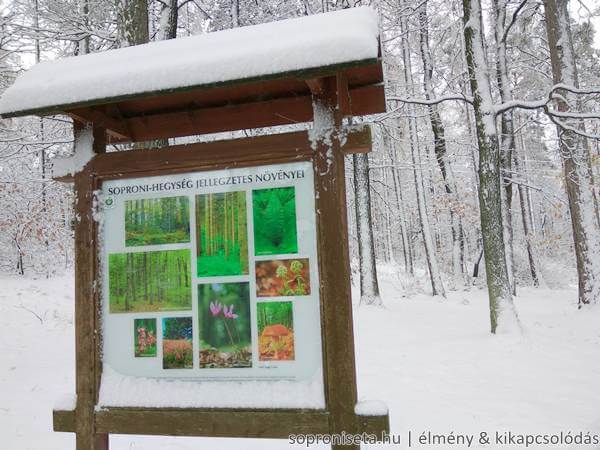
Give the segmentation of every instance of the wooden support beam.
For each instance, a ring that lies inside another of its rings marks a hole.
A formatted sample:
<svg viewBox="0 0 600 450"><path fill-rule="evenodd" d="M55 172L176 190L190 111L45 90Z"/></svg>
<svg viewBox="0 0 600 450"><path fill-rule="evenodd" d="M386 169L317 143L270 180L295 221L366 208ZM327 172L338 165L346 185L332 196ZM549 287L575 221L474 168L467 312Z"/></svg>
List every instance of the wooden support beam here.
<svg viewBox="0 0 600 450"><path fill-rule="evenodd" d="M357 424L354 409L357 399L352 313L346 201L344 156L339 139L343 114L340 108L340 98L347 95L347 83L338 77L331 77L324 80L326 87L322 94L314 97L315 108L332 116L324 123L333 123L333 128L318 142L314 160L315 190L317 218L317 234L319 253L319 272L323 342L323 363L325 375L326 397L327 410L331 413L331 433L335 434L348 433L353 434L357 432ZM355 445L344 446L334 445L333 450L355 450L360 447ZM315 123L315 127L320 127L324 124ZM315 114L316 121L321 118Z"/></svg>
<svg viewBox="0 0 600 450"><path fill-rule="evenodd" d="M329 434L330 413L319 410L260 410L238 409L205 409L185 408L181 409L129 408L104 408L94 413L95 430L100 433L169 435L196 436L274 438L288 438L290 434ZM381 416L356 416L356 432L382 437L384 433L389 434L389 415ZM53 410L53 429L57 432L76 432L75 410Z"/></svg>
<svg viewBox="0 0 600 450"><path fill-rule="evenodd" d="M75 175L75 213L76 218L75 233L75 340L76 362L76 392L77 396L75 420L77 450L108 450L108 436L96 433L94 421L94 408L97 402L101 367L99 345L99 334L100 330L98 317L99 305L99 294L96 281L98 272L97 261L97 227L93 217L93 193L99 186L97 180L87 167ZM95 145L91 139L79 139L79 134L91 131L80 127L75 127L75 151L89 151L78 146L91 145L98 151L103 151L103 142L104 130L96 127L91 132L100 137Z"/></svg>
<svg viewBox="0 0 600 450"><path fill-rule="evenodd" d="M237 139L171 146L155 149L132 150L99 154L90 162L90 170L99 177L109 177L132 173L149 175L167 170L173 173L213 166L229 162L231 167L255 164L260 158L266 161L277 162L310 159L314 154L307 131L296 132ZM359 130L352 130L346 136L345 142L341 149L345 154L370 152L371 148L371 130L366 126ZM72 182L73 177L58 177L55 181Z"/></svg>
<svg viewBox="0 0 600 450"><path fill-rule="evenodd" d="M290 434L313 433L327 433L329 429L329 414L323 411L313 410L255 410L223 409L161 409L111 408L96 412L96 426L99 431L108 433L195 436L268 438L287 438Z"/></svg>
<svg viewBox="0 0 600 450"><path fill-rule="evenodd" d="M68 113L79 120L105 125L113 143L136 141L146 141L184 136L197 135L220 132L309 122L313 120L312 96L302 95L254 102L207 108L188 107L179 111L168 111L129 117L125 114L119 119L111 118L97 109L85 108ZM361 86L350 90L347 101L342 103L344 115L366 115L379 113L385 110L385 97L382 85ZM306 81L315 85L318 91L318 78Z"/></svg>
<svg viewBox="0 0 600 450"><path fill-rule="evenodd" d="M135 136L130 131L127 127L127 124L120 120L114 118L110 116L100 108L90 107L84 108L70 110L66 113L75 120L82 122L86 122L93 123L96 127L108 130L111 135L121 140L130 141L134 140Z"/></svg>

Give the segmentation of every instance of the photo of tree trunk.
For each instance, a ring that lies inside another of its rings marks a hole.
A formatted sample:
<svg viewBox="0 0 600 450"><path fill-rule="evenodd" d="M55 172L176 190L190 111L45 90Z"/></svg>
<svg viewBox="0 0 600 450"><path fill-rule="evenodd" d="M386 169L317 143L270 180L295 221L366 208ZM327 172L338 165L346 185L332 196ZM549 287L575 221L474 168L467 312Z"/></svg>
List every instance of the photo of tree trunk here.
<svg viewBox="0 0 600 450"><path fill-rule="evenodd" d="M197 277L204 277L248 274L248 246L245 192L232 192L228 193L206 194L196 196L196 226L197 248Z"/></svg>
<svg viewBox="0 0 600 450"><path fill-rule="evenodd" d="M125 217L126 247L137 246L182 243L190 243L189 206L189 199L185 196L149 199L129 200L125 201Z"/></svg>
<svg viewBox="0 0 600 450"><path fill-rule="evenodd" d="M256 292L258 297L297 296L303 296L310 295L311 290L310 285L310 278L309 261L306 257L301 259L257 261L255 264L256 284Z"/></svg>
<svg viewBox="0 0 600 450"><path fill-rule="evenodd" d="M296 216L295 188L291 187L254 190L252 194L253 206L254 235L255 255L294 254L298 252Z"/></svg>
<svg viewBox="0 0 600 450"><path fill-rule="evenodd" d="M293 312L293 305L291 301L279 302L257 303L257 317L259 344L259 361L270 361L272 360L283 361L295 360L294 339Z"/></svg>
<svg viewBox="0 0 600 450"><path fill-rule="evenodd" d="M200 336L200 368L246 368L252 366L251 325L249 282L242 283L202 284L198 287L199 316Z"/></svg>
<svg viewBox="0 0 600 450"><path fill-rule="evenodd" d="M157 357L157 320L153 318L149 319L134 319L134 341L135 357Z"/></svg>
<svg viewBox="0 0 600 450"><path fill-rule="evenodd" d="M165 251L109 254L109 312L114 313L191 310L191 273L190 250L185 249Z"/></svg>
<svg viewBox="0 0 600 450"><path fill-rule="evenodd" d="M193 368L192 320L192 317L177 317L175 318L163 318L163 369L184 369Z"/></svg>

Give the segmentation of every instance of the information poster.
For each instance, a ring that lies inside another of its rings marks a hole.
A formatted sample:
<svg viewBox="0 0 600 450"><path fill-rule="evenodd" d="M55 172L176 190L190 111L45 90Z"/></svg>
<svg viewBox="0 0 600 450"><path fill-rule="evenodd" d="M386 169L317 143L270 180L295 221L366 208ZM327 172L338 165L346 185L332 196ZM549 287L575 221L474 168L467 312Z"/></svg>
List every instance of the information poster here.
<svg viewBox="0 0 600 450"><path fill-rule="evenodd" d="M310 379L320 372L322 363L313 170L309 161L287 164L109 181L104 182L99 200L101 211L103 360L114 370L123 375L150 377L226 380Z"/></svg>

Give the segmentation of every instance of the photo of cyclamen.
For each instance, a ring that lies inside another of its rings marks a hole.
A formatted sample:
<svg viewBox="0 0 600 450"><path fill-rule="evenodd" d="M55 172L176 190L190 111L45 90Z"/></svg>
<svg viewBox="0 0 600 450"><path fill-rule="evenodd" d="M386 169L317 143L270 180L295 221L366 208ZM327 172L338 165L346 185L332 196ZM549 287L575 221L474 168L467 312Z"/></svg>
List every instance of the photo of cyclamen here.
<svg viewBox="0 0 600 450"><path fill-rule="evenodd" d="M250 306L249 283L244 283L199 284L198 291L200 335L200 368L235 368L252 367Z"/></svg>

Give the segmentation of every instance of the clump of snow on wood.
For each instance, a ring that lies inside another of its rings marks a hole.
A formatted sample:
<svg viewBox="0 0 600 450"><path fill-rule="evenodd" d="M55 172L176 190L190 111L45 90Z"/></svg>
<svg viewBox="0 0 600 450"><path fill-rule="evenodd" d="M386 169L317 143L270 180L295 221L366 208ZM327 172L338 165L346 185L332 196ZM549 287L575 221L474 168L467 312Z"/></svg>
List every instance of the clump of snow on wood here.
<svg viewBox="0 0 600 450"><path fill-rule="evenodd" d="M19 78L0 100L0 114L75 103L162 90L209 84L376 58L378 54L378 19L375 11L368 7L355 8L189 37L157 42L38 64Z"/></svg>
<svg viewBox="0 0 600 450"><path fill-rule="evenodd" d="M358 402L355 406L355 414L359 416L383 416L388 414L388 407L384 402L375 400L365 400Z"/></svg>
<svg viewBox="0 0 600 450"><path fill-rule="evenodd" d="M316 373L312 380L302 381L192 381L146 378L121 375L105 363L103 370L99 402L99 407L173 407L256 408L297 408L320 409L325 407L323 390L322 373Z"/></svg>
<svg viewBox="0 0 600 450"><path fill-rule="evenodd" d="M82 130L76 137L73 154L68 156L60 156L52 159L53 165L52 173L54 177L62 177L76 174L76 173L81 171L94 156L93 147L93 132L91 126Z"/></svg>
<svg viewBox="0 0 600 450"><path fill-rule="evenodd" d="M71 411L75 410L77 398L76 394L64 394L56 400L53 410L64 411Z"/></svg>

